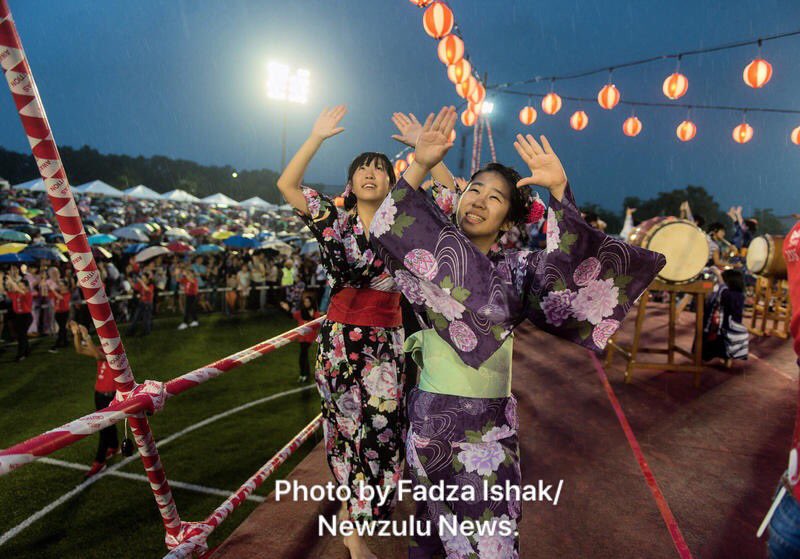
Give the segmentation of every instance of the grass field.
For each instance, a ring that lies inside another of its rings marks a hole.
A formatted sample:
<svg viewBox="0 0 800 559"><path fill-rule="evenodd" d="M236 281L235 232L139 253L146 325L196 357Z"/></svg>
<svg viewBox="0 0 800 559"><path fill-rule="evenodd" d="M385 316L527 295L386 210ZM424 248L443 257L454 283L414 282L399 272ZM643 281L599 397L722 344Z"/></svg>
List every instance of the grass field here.
<svg viewBox="0 0 800 559"><path fill-rule="evenodd" d="M161 558L165 552L164 530L148 483L107 475L0 546L0 557L29 558ZM161 459L170 480L233 491L319 412L319 398L314 388L249 408L182 436L161 449ZM0 354L0 448L4 448L92 411L95 366L91 360L66 349L55 355L47 353L50 340L34 341L32 357L19 364L12 362L13 350ZM123 338L136 379L166 380L295 327L295 322L277 311L270 315L225 318L219 315L202 317L201 327L177 331L178 318L157 320L152 334L145 338ZM149 419L157 441L211 416L264 397L297 388L297 344L289 345L170 400L164 411ZM0 478L0 535L5 533L82 482L83 472L50 464L34 463ZM204 519L225 498L185 489L172 489L183 521ZM90 465L98 442L96 434L50 456L55 459ZM248 500L209 539L210 546L218 545L258 504ZM321 436L320 431L256 493L265 497L271 490L273 483L291 470ZM144 474L140 460L135 460L119 471Z"/></svg>

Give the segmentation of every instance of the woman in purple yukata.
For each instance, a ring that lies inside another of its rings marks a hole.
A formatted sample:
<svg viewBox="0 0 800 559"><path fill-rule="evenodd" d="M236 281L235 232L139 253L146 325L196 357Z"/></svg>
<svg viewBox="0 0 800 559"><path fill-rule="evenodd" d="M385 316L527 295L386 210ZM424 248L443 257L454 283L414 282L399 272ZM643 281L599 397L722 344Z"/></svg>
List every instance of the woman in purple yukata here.
<svg viewBox="0 0 800 559"><path fill-rule="evenodd" d="M307 166L324 141L344 131L339 125L347 110L342 105L322 111L310 135L286 167L278 181L278 187L288 203L294 207L319 242L322 262L326 270L332 293L326 319L321 328L314 376L322 399L323 425L328 463L337 483L351 488L351 499L343 504L338 519L362 522L389 519L395 507L397 484L402 474L406 423L403 402L403 334L399 293L393 280L371 248L366 234L375 213L395 182L395 175L389 160L384 154L369 152L358 155L349 167L344 209L337 208L331 199L301 184ZM364 540L356 534L344 537L344 543L354 559L375 559ZM381 504L378 499L360 499L362 484L389 491L388 502Z"/></svg>
<svg viewBox="0 0 800 559"><path fill-rule="evenodd" d="M457 118L453 107L445 108L435 117L430 114L417 140L415 159L381 205L371 224L371 241L405 295L427 319L428 327L405 340L405 348L420 366L419 384L408 395L407 408L410 423L406 444L407 462L415 485L431 486L441 484L474 487L476 499L418 503L417 518L431 521L431 535L412 538L409 558L508 559L519 557L518 526L522 504L515 500L485 500L483 483L521 485L518 444L516 402L511 392L513 329L526 318L544 330L595 351L602 349L634 302L666 263L662 255L620 242L591 227L581 218L561 163L544 136L541 145L531 136L518 136L514 146L532 173L524 179L511 168L494 163L474 174L463 193L440 188L433 199L418 189L429 169L438 164L452 145L448 139ZM541 186L550 191L546 250L493 250L503 232L544 208L532 207L531 185ZM457 522L481 522L492 529L477 536L450 529Z"/></svg>

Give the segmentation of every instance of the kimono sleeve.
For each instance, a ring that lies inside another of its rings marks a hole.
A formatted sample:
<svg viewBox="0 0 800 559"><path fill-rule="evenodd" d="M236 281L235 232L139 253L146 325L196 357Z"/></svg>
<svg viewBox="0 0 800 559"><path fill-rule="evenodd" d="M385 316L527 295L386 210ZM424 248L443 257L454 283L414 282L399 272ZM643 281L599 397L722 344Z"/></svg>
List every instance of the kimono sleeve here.
<svg viewBox="0 0 800 559"><path fill-rule="evenodd" d="M568 186L561 202L551 197L547 218L546 249L526 254L519 253L516 264L509 262L509 266L517 266L515 283L522 288L520 295L524 300L525 317L541 329L596 351L602 350L610 337L619 327L624 316L666 263L664 255L619 241L592 227L582 218L574 200L571 190Z"/></svg>
<svg viewBox="0 0 800 559"><path fill-rule="evenodd" d="M302 191L307 204L309 213L305 214L296 210L295 212L304 222L321 245L326 241L326 234L329 239L337 225L339 216L339 212L334 203L329 197L311 188L303 186Z"/></svg>
<svg viewBox="0 0 800 559"><path fill-rule="evenodd" d="M449 189L448 187L438 182L434 182L430 189L431 196L438 207L448 218L452 219L455 215L459 200L461 195L458 191Z"/></svg>

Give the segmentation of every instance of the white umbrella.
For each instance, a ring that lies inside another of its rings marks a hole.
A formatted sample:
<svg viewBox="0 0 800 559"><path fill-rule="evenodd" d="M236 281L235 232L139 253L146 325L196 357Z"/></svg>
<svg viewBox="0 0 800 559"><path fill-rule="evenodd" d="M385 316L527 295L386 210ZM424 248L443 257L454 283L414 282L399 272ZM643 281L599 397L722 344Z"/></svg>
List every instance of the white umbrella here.
<svg viewBox="0 0 800 559"><path fill-rule="evenodd" d="M200 203L211 205L238 206L240 203L222 193L218 193L199 199Z"/></svg>
<svg viewBox="0 0 800 559"><path fill-rule="evenodd" d="M157 200L161 199L161 195L153 190L143 185L138 185L124 190L125 195L132 198L152 200Z"/></svg>
<svg viewBox="0 0 800 559"><path fill-rule="evenodd" d="M284 255L289 256L291 255L293 251L292 247L288 244L284 242L280 241L267 241L261 244L261 249L269 249L274 250Z"/></svg>
<svg viewBox="0 0 800 559"><path fill-rule="evenodd" d="M152 246L145 249L138 253L135 257L135 261L140 263L165 254L170 254L170 250L168 248L161 246Z"/></svg>
<svg viewBox="0 0 800 559"><path fill-rule="evenodd" d="M301 250L301 254L307 254L318 253L320 252L318 240L314 239L306 242L303 246Z"/></svg>
<svg viewBox="0 0 800 559"><path fill-rule="evenodd" d="M113 235L121 239L130 240L140 242L148 242L149 238L146 232L137 227L129 226L121 228L112 231Z"/></svg>
<svg viewBox="0 0 800 559"><path fill-rule="evenodd" d="M193 238L185 229L181 228L170 228L163 234L168 238L174 239L175 238L181 238L190 240Z"/></svg>

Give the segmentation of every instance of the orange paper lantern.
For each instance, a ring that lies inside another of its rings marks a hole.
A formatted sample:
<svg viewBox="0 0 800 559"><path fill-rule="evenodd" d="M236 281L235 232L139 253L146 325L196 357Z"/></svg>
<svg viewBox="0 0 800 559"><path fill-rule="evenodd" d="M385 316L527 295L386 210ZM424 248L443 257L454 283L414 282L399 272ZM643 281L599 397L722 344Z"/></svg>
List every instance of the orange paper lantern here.
<svg viewBox="0 0 800 559"><path fill-rule="evenodd" d="M561 109L562 105L562 100L559 95L552 92L543 97L541 105L542 109L545 113L550 115L554 115Z"/></svg>
<svg viewBox="0 0 800 559"><path fill-rule="evenodd" d="M451 143L455 142L457 135L455 130L456 129L452 130L449 136L449 142L451 142Z"/></svg>
<svg viewBox="0 0 800 559"><path fill-rule="evenodd" d="M431 2L433 0L410 0L411 3L414 4L419 7L424 7L428 6Z"/></svg>
<svg viewBox="0 0 800 559"><path fill-rule="evenodd" d="M570 125L574 130L580 131L586 128L589 120L587 114L583 111L577 111L570 117Z"/></svg>
<svg viewBox="0 0 800 559"><path fill-rule="evenodd" d="M415 158L415 154L414 152L410 152L406 157L405 161L406 161L408 165L410 165L414 162Z"/></svg>
<svg viewBox="0 0 800 559"><path fill-rule="evenodd" d="M677 73L673 73L664 80L662 88L664 95L670 99L675 100L685 95L688 90L689 83L687 78L683 74Z"/></svg>
<svg viewBox="0 0 800 559"><path fill-rule="evenodd" d="M746 123L743 123L735 127L732 134L734 141L741 144L749 142L752 138L754 132L752 127Z"/></svg>
<svg viewBox="0 0 800 559"><path fill-rule="evenodd" d="M469 127L474 125L477 119L477 115L471 111L467 109L467 110L463 111L461 115L461 120L462 124Z"/></svg>
<svg viewBox="0 0 800 559"><path fill-rule="evenodd" d="M464 55L464 43L457 35L449 34L441 39L438 46L438 54L440 61L446 65L450 65L455 63L462 59Z"/></svg>
<svg viewBox="0 0 800 559"><path fill-rule="evenodd" d="M793 130L790 137L792 142L797 145L800 145L800 126Z"/></svg>
<svg viewBox="0 0 800 559"><path fill-rule="evenodd" d="M612 84L608 84L599 91L597 99L601 107L607 110L613 109L620 101L620 94L618 89Z"/></svg>
<svg viewBox="0 0 800 559"><path fill-rule="evenodd" d="M463 98L468 98L472 91L474 91L478 84L478 82L474 76L470 76L469 79L461 83L456 84L456 91L459 96Z"/></svg>
<svg viewBox="0 0 800 559"><path fill-rule="evenodd" d="M480 103L485 99L486 93L484 86L480 82L476 80L476 87L469 93L468 100L473 103Z"/></svg>
<svg viewBox="0 0 800 559"><path fill-rule="evenodd" d="M763 59L757 58L745 67L743 74L744 83L753 88L760 88L768 83L772 75L772 65Z"/></svg>
<svg viewBox="0 0 800 559"><path fill-rule="evenodd" d="M641 121L636 117L632 116L625 120L623 127L623 131L626 136L633 137L637 136L641 132L642 128Z"/></svg>
<svg viewBox="0 0 800 559"><path fill-rule="evenodd" d="M405 160L401 159L396 161L394 165L395 173L396 176L400 176L408 167L408 163Z"/></svg>
<svg viewBox="0 0 800 559"><path fill-rule="evenodd" d="M519 118L522 123L527 126L531 125L535 122L537 117L537 113L535 109L531 106L526 106L519 112Z"/></svg>
<svg viewBox="0 0 800 559"><path fill-rule="evenodd" d="M447 67L447 74L449 79L455 84L460 84L469 79L471 71L471 64L466 59L462 59Z"/></svg>
<svg viewBox="0 0 800 559"><path fill-rule="evenodd" d="M695 137L697 130L696 125L692 121L686 120L679 124L676 130L677 137L683 142L687 142L691 140Z"/></svg>
<svg viewBox="0 0 800 559"><path fill-rule="evenodd" d="M472 102L468 103L467 109L473 113L477 116L478 116L482 113L483 103L470 103Z"/></svg>
<svg viewBox="0 0 800 559"><path fill-rule="evenodd" d="M440 39L451 32L454 24L454 19L453 14L449 7L442 2L432 2L423 15L423 26L427 34L436 39Z"/></svg>

